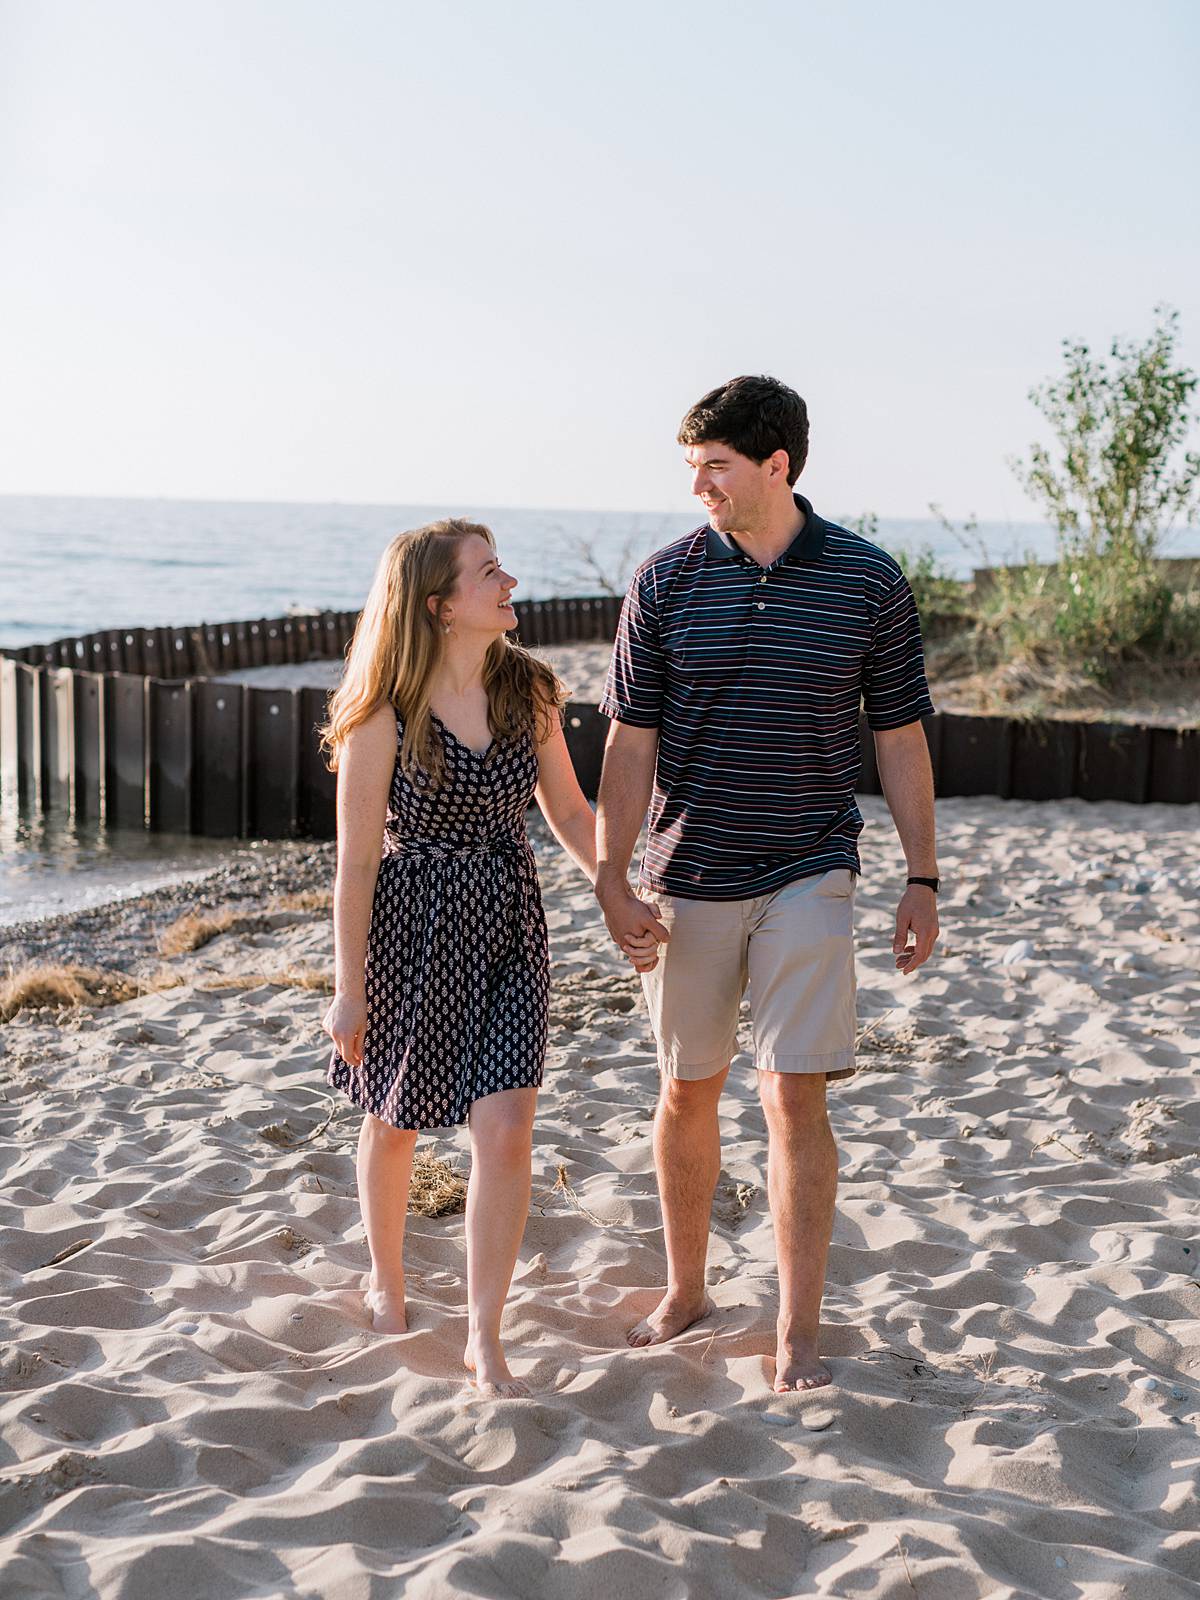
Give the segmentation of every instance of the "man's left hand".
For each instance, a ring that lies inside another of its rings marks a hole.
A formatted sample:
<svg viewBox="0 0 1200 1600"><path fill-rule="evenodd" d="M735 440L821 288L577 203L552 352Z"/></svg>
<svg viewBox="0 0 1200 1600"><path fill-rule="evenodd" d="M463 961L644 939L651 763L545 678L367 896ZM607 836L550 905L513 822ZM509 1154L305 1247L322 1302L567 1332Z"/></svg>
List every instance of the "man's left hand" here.
<svg viewBox="0 0 1200 1600"><path fill-rule="evenodd" d="M893 949L897 969L906 975L912 975L931 955L939 933L939 924L936 892L927 886L914 884L908 886L897 910ZM914 942L909 942L910 934Z"/></svg>

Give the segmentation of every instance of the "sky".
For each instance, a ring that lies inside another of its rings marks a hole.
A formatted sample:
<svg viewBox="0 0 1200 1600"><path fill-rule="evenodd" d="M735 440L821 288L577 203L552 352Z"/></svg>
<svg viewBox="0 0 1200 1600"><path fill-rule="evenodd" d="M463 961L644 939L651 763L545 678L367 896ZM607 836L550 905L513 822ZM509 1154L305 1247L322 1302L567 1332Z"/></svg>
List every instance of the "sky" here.
<svg viewBox="0 0 1200 1600"><path fill-rule="evenodd" d="M744 4L545 0L0 0L0 492L686 511L690 482L675 435L682 413L710 387L739 372L772 372L806 396L813 428L804 488L818 505L920 518L934 501L950 515L1019 522L1037 516L1008 464L1044 431L1027 393L1058 369L1063 339L1147 335L1160 302L1181 312L1183 358L1200 368L1200 95L1200 7L1188 0L1010 0L1004 6L928 0L747 0Z"/></svg>

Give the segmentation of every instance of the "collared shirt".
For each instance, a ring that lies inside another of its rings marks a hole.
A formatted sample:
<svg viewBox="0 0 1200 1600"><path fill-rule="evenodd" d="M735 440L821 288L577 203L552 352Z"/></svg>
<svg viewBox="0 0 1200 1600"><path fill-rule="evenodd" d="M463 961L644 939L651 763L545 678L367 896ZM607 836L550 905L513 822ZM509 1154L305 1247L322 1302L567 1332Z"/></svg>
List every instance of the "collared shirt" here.
<svg viewBox="0 0 1200 1600"><path fill-rule="evenodd" d="M621 722L660 729L648 841L640 873L643 888L686 898L723 900L759 897L797 879L841 866L860 872L857 839L863 824L853 793L860 768L860 705L872 730L898 729L931 713L918 615L909 585L894 558L862 537L818 516L804 496L794 496L805 525L785 554L765 569L713 528L704 525L658 551L637 569L626 596L600 711Z"/></svg>

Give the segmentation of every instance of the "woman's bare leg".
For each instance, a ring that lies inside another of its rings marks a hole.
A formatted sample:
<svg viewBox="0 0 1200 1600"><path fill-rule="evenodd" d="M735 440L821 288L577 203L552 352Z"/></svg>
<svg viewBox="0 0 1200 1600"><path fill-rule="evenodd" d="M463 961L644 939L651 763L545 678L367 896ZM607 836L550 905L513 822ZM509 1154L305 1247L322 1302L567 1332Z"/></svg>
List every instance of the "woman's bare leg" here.
<svg viewBox="0 0 1200 1600"><path fill-rule="evenodd" d="M529 1395L528 1387L511 1376L500 1342L501 1319L528 1213L531 1189L531 1143L537 1089L532 1087L496 1092L473 1103L469 1116L472 1157L466 1216L469 1330L464 1362L483 1393L512 1397Z"/></svg>
<svg viewBox="0 0 1200 1600"><path fill-rule="evenodd" d="M403 1243L416 1131L398 1130L365 1112L360 1130L357 1159L358 1192L372 1264L365 1300L375 1330L385 1333L407 1332L403 1259Z"/></svg>

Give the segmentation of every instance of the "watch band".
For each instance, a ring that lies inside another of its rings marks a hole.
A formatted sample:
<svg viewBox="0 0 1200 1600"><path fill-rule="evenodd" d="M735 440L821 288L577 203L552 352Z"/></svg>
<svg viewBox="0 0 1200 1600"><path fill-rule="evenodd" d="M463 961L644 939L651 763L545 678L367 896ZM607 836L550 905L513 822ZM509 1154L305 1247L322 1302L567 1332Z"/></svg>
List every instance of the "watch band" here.
<svg viewBox="0 0 1200 1600"><path fill-rule="evenodd" d="M914 876L908 876L907 881L908 885L917 884L927 886L937 893L939 889L940 879L938 878Z"/></svg>

